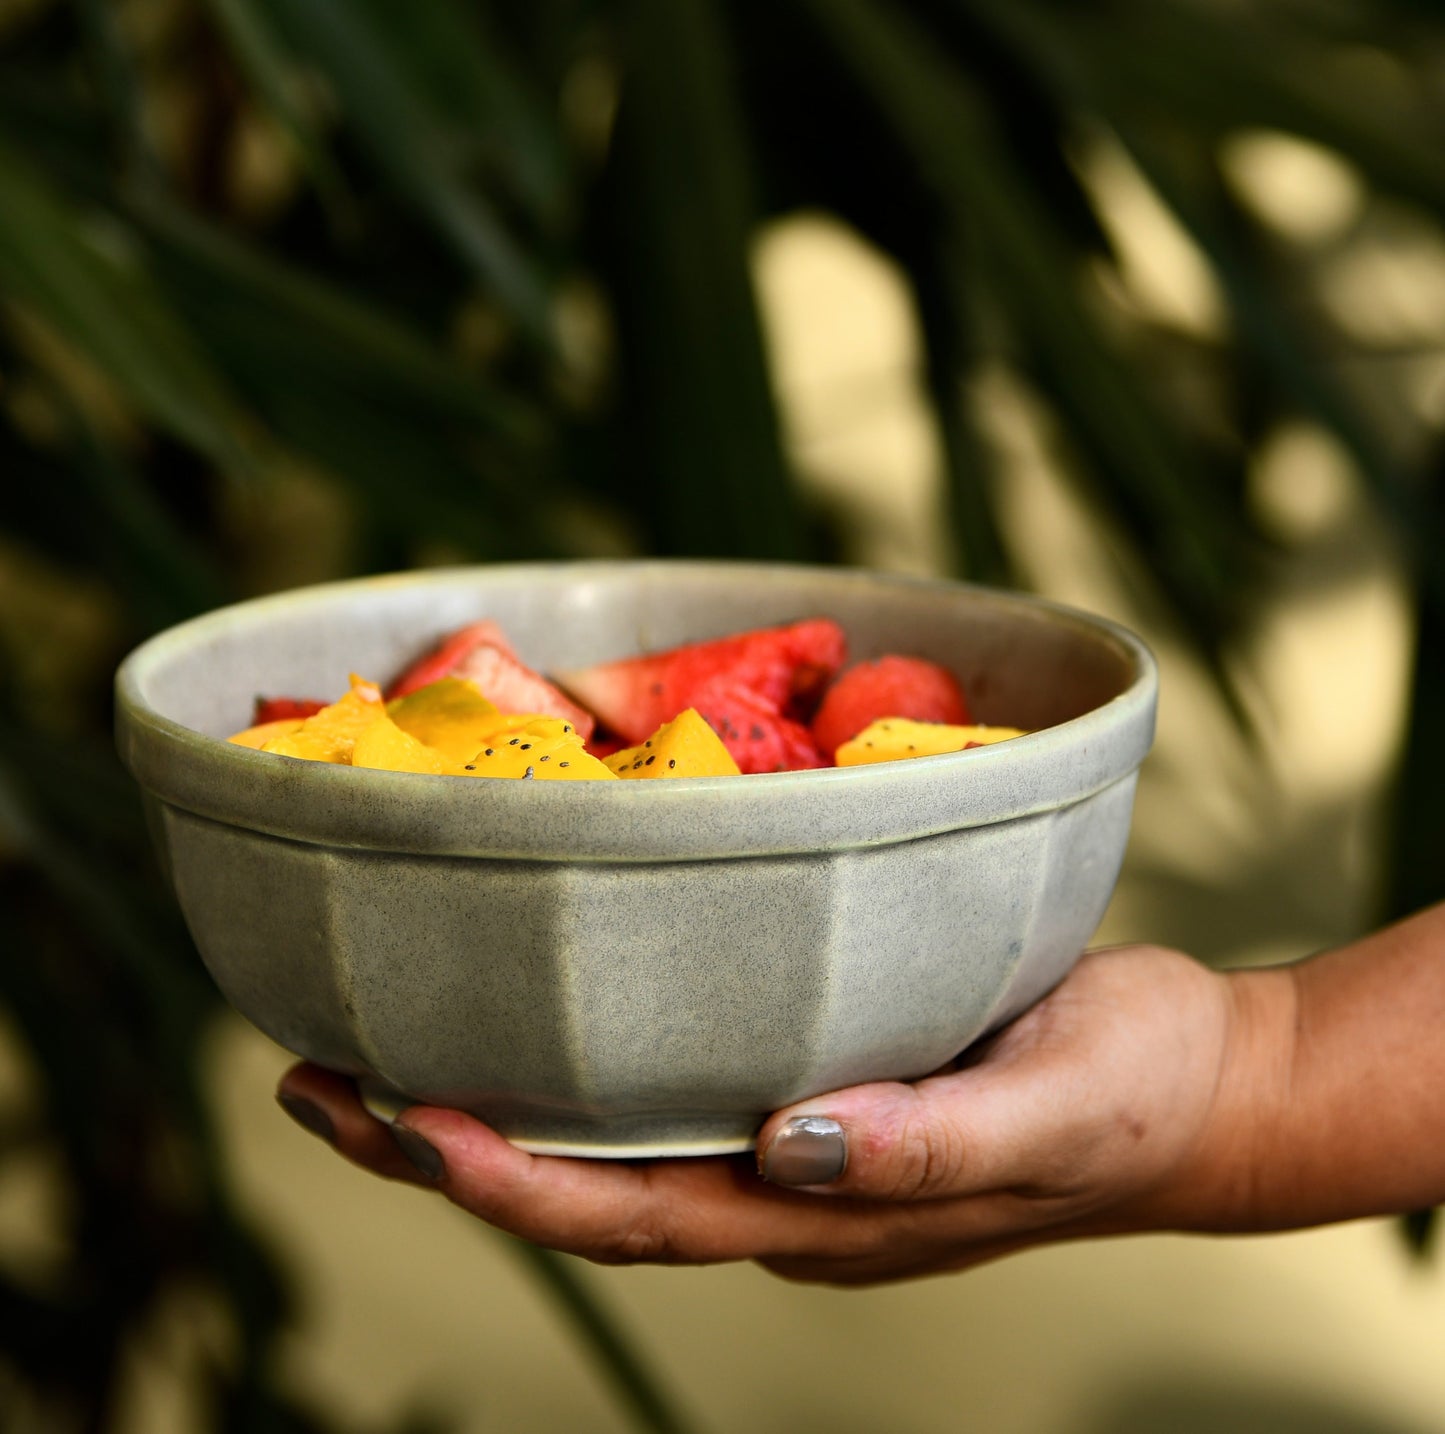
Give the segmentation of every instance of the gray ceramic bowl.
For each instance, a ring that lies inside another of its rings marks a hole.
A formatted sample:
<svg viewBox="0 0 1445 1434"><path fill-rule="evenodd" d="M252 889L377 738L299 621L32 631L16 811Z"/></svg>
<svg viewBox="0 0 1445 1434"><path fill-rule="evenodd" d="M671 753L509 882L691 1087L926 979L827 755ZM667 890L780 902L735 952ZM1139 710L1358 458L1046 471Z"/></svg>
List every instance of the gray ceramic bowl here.
<svg viewBox="0 0 1445 1434"><path fill-rule="evenodd" d="M310 588L222 609L159 635L131 654L117 675L120 749L144 791L157 843L201 955L231 1004L287 1049L358 1079L376 1105L422 1102L468 1109L529 1150L620 1156L745 1150L766 1113L808 1095L871 1079L920 1077L1027 1007L1064 976L1095 929L1115 883L1127 837L1137 770L1152 740L1157 678L1150 654L1133 635L1104 621L1016 594L849 571L704 563L642 562L498 567L424 572ZM981 720L1036 729L1023 738L966 752L851 769L653 782L525 783L358 770L265 755L218 740L248 723L253 694L336 695L352 670L384 682L444 632L485 615L499 620L524 658L541 668L568 667L815 614L841 621L854 658L901 650L945 662L961 679Z"/></svg>

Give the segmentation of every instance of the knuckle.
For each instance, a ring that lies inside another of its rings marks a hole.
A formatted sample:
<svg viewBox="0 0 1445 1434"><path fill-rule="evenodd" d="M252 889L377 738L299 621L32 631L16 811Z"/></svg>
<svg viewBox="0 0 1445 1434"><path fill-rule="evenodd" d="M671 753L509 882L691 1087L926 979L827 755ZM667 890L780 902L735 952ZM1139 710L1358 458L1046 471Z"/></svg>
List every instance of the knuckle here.
<svg viewBox="0 0 1445 1434"><path fill-rule="evenodd" d="M963 1171L965 1159L964 1142L960 1133L950 1124L911 1117L904 1120L898 1128L893 1157L889 1163L884 1195L895 1200L911 1200L947 1191L957 1183Z"/></svg>
<svg viewBox="0 0 1445 1434"><path fill-rule="evenodd" d="M635 1220L612 1235L603 1246L588 1251L588 1257L596 1263L608 1265L691 1263L694 1258L684 1248L673 1232L653 1216L645 1216Z"/></svg>

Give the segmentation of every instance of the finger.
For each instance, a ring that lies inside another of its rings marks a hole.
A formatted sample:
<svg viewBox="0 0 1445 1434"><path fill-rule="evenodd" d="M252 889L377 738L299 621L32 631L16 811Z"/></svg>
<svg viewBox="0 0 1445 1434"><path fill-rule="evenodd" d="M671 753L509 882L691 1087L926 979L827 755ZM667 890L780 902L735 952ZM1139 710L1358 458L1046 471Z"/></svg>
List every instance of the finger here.
<svg viewBox="0 0 1445 1434"><path fill-rule="evenodd" d="M948 1272L961 1272L1040 1244L1038 1237L1032 1233L964 1241L951 1253L942 1253L933 1242L914 1250L886 1249L846 1259L808 1256L785 1256L760 1259L757 1263L773 1274L793 1282L862 1288Z"/></svg>
<svg viewBox="0 0 1445 1434"><path fill-rule="evenodd" d="M398 1117L397 1128L423 1140L433 1151L437 1186L456 1203L492 1225L533 1242L606 1263L703 1263L835 1249L842 1257L868 1250L886 1234L863 1221L856 1210L765 1185L748 1158L668 1159L641 1163L539 1156L519 1150L481 1122L459 1111L415 1106Z"/></svg>
<svg viewBox="0 0 1445 1434"><path fill-rule="evenodd" d="M1071 1079L1038 1060L1015 1066L970 1068L909 1084L889 1082L856 1087L808 1100L772 1116L759 1134L760 1170L769 1182L816 1193L897 1202L928 1201L1034 1188L1043 1179L1066 1171L1071 1134L1065 1117Z"/></svg>
<svg viewBox="0 0 1445 1434"><path fill-rule="evenodd" d="M385 1123L372 1116L362 1103L352 1080L306 1062L290 1068L278 1083L277 1101L299 1124L328 1143L353 1162L383 1176L419 1184L429 1184L401 1150Z"/></svg>

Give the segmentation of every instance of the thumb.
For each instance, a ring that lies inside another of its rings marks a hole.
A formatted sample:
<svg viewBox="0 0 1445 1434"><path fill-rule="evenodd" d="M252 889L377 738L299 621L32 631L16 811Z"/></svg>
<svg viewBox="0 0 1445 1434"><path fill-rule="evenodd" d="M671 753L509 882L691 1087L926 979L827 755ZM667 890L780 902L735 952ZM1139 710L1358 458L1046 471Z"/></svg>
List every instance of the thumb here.
<svg viewBox="0 0 1445 1434"><path fill-rule="evenodd" d="M933 1077L911 1084L889 1082L860 1086L809 1099L772 1116L759 1133L759 1171L770 1183L822 1193L900 1202L960 1197L1032 1183L1045 1168L1057 1168L1066 1141L1059 1083L1024 1071L981 1067Z"/></svg>

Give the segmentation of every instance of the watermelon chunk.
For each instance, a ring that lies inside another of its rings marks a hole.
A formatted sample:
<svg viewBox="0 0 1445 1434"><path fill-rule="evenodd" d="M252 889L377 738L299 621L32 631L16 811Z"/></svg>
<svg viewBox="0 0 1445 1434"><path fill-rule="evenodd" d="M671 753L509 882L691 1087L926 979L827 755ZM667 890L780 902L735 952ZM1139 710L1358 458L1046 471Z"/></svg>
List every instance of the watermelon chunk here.
<svg viewBox="0 0 1445 1434"><path fill-rule="evenodd" d="M828 619L808 619L790 625L752 631L557 674L565 688L629 744L640 742L690 706L708 714L701 699L712 685L722 683L730 693L751 692L765 704L758 720L791 721L812 710L825 686L846 659L846 641L840 625ZM802 755L802 747L790 734L777 749L781 761L784 751ZM744 771L773 770L769 767L746 766L736 750L730 748Z"/></svg>
<svg viewBox="0 0 1445 1434"><path fill-rule="evenodd" d="M285 720L304 719L314 715L329 704L323 701L312 699L301 699L285 697L265 697L258 694L255 699L252 727Z"/></svg>
<svg viewBox="0 0 1445 1434"><path fill-rule="evenodd" d="M559 718L572 724L584 742L591 736L595 723L592 714L568 698L558 688L519 659L497 624L484 620L461 629L444 639L436 648L405 671L388 690L387 699L398 698L445 677L465 678L476 684L484 696L502 713L539 715Z"/></svg>
<svg viewBox="0 0 1445 1434"><path fill-rule="evenodd" d="M818 749L806 727L782 714L776 705L751 688L719 678L699 688L694 706L727 748L742 774L811 769L830 765Z"/></svg>
<svg viewBox="0 0 1445 1434"><path fill-rule="evenodd" d="M844 671L826 691L811 724L812 739L831 762L837 749L879 718L891 717L958 726L969 725L973 720L964 694L954 676L940 665L920 658L891 654L859 663Z"/></svg>
<svg viewBox="0 0 1445 1434"><path fill-rule="evenodd" d="M388 700L403 697L423 686L452 675L457 665L478 645L488 645L514 658L516 654L498 624L490 620L483 620L463 627L443 638L437 646L406 669L385 693Z"/></svg>

